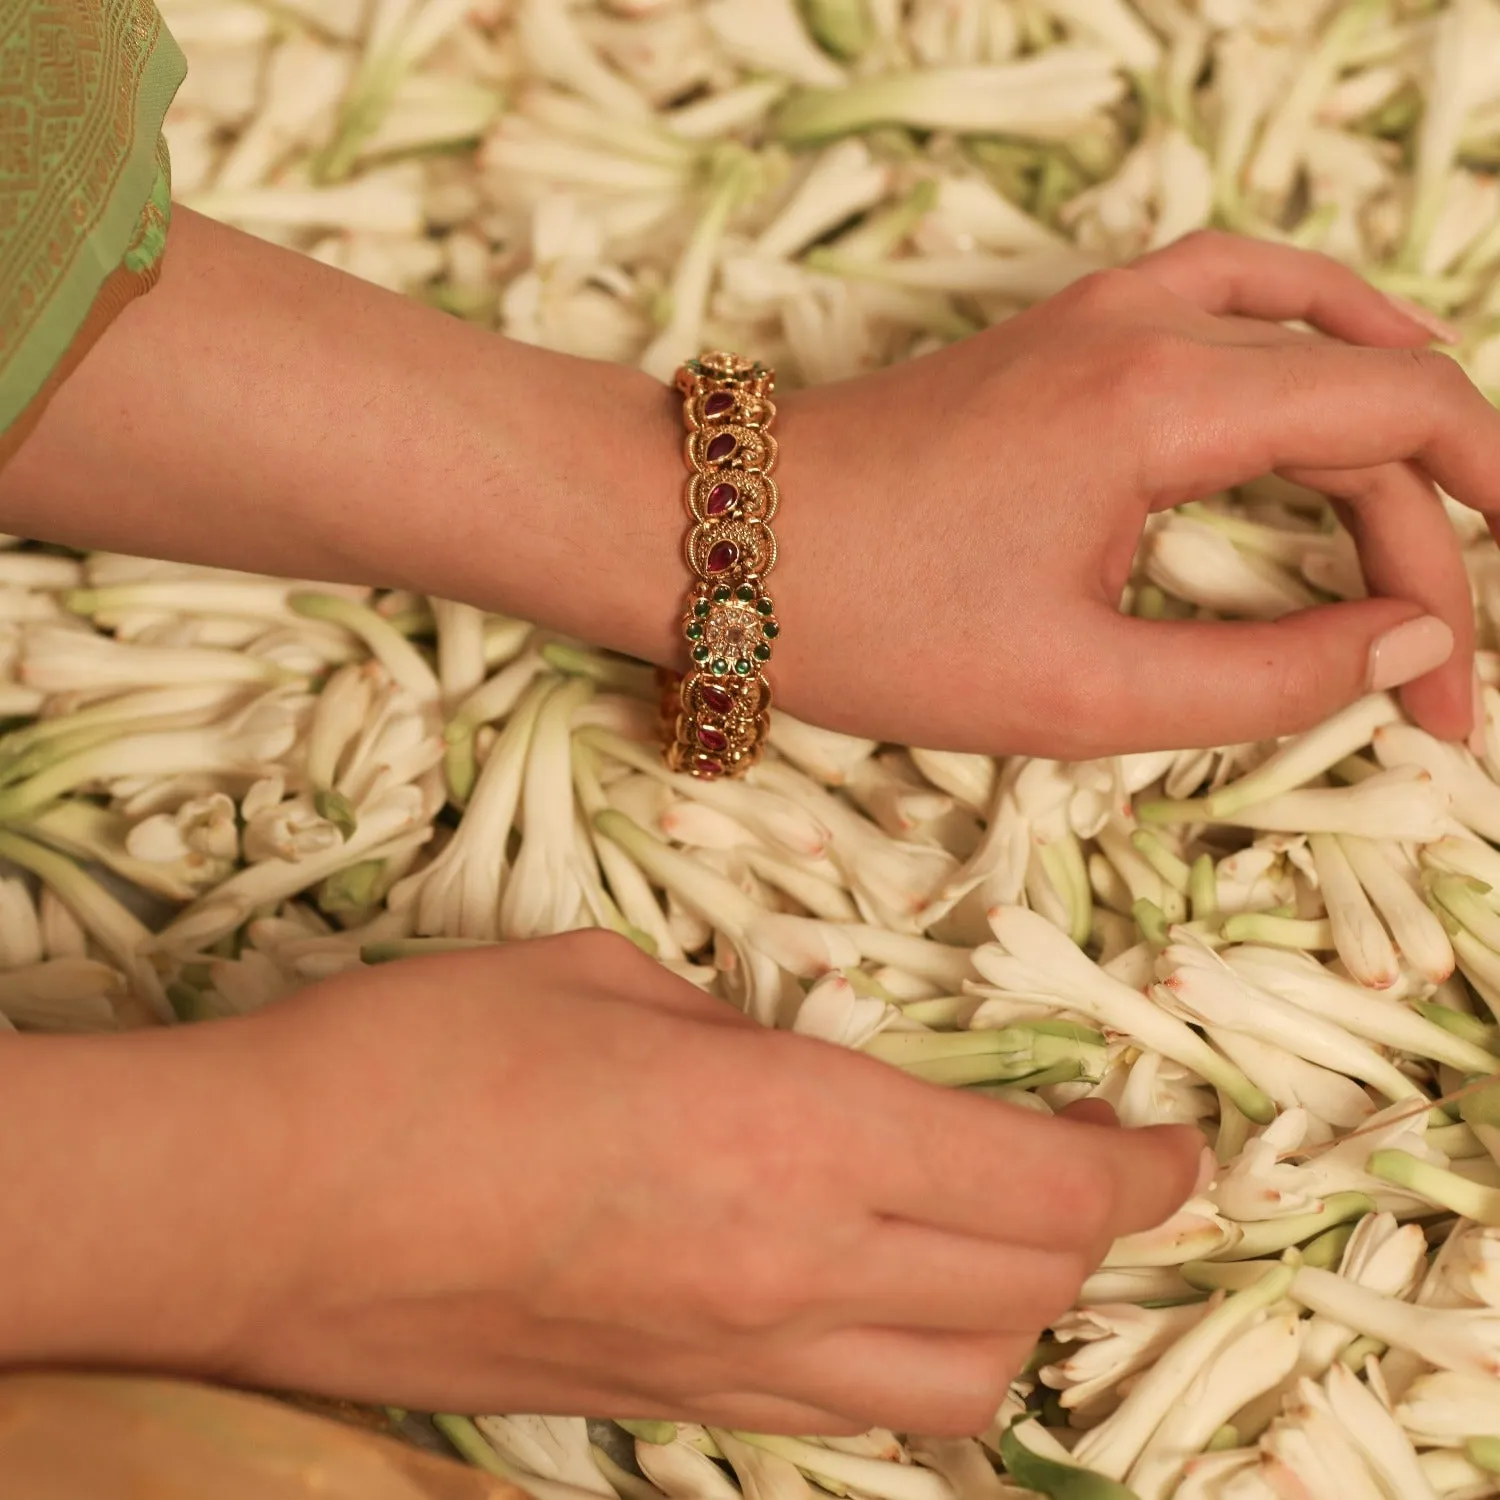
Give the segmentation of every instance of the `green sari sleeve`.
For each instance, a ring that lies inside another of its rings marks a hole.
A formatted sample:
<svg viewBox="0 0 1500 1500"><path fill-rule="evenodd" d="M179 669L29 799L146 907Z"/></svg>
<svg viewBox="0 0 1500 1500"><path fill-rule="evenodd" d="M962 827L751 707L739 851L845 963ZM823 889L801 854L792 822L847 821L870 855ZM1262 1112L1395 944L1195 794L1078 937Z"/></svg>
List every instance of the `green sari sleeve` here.
<svg viewBox="0 0 1500 1500"><path fill-rule="evenodd" d="M0 464L18 447L51 396L123 307L153 284L159 272L170 216L170 166L161 127L168 107L187 70L184 58L150 0L0 0Z"/></svg>

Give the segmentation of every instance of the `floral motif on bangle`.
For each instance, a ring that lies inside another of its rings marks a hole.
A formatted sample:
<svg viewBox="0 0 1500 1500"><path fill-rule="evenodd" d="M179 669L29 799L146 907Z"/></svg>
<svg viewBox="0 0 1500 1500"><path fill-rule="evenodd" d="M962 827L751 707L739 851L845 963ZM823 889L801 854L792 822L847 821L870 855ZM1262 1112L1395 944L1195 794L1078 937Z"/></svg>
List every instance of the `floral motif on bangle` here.
<svg viewBox="0 0 1500 1500"><path fill-rule="evenodd" d="M773 655L773 642L779 633L772 600L750 580L735 587L721 586L695 598L682 626L691 657L700 672L716 678L731 676L744 678L758 674Z"/></svg>
<svg viewBox="0 0 1500 1500"><path fill-rule="evenodd" d="M774 535L763 523L748 521L730 521L722 523L708 523L697 526L689 535L687 549L689 563L698 575L712 583L738 584L752 575L764 575L774 566L777 554Z"/></svg>
<svg viewBox="0 0 1500 1500"><path fill-rule="evenodd" d="M695 474L689 488L689 507L695 519L702 523L732 520L756 520L769 523L775 515L779 500L778 488L769 476L741 471L728 474L708 473Z"/></svg>
<svg viewBox="0 0 1500 1500"><path fill-rule="evenodd" d="M716 426L706 427L690 434L688 441L690 463L695 467L712 470L732 479L736 472L769 473L774 467L777 452L775 441L764 429L737 423L726 423Z"/></svg>

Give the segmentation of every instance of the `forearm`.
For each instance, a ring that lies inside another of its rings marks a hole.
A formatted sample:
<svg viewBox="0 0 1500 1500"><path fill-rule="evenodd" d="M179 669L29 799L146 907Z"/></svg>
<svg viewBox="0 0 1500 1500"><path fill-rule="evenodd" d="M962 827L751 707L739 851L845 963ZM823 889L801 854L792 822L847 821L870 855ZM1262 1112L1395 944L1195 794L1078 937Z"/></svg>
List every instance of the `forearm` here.
<svg viewBox="0 0 1500 1500"><path fill-rule="evenodd" d="M0 1036L0 1097L6 1106L0 1153L0 1366L67 1362L212 1372L217 1351L232 1341L265 1280L285 1262L297 1219L287 1169L291 1154L272 1085L259 1085L254 1064L232 1051L240 1039L238 1022L208 1028L100 1037Z"/></svg>
<svg viewBox="0 0 1500 1500"><path fill-rule="evenodd" d="M444 315L179 208L159 286L125 310L54 399L35 432L0 475L0 530L44 539L298 577L392 585L482 604L645 656L661 658L674 646L673 606L681 585L680 441L672 402L657 382L635 371L570 358L484 333Z"/></svg>

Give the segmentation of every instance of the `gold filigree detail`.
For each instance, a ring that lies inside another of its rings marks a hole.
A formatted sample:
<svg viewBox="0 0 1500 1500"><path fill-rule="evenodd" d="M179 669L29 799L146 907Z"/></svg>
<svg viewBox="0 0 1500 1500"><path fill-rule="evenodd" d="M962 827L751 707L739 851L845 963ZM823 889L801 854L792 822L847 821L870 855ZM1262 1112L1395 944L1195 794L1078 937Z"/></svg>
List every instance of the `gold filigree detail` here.
<svg viewBox="0 0 1500 1500"><path fill-rule="evenodd" d="M780 500L770 475L777 458L777 445L769 430L774 414L774 372L738 355L715 350L680 368L675 383L683 398L684 452L690 473L684 497L693 524L685 539L685 557L695 577L681 621L692 664L685 676L663 674L662 714L668 766L707 779L741 775L761 757L768 731L771 690L764 671L781 630L764 580L776 563L776 540L769 524ZM730 497L719 486L734 486Z"/></svg>

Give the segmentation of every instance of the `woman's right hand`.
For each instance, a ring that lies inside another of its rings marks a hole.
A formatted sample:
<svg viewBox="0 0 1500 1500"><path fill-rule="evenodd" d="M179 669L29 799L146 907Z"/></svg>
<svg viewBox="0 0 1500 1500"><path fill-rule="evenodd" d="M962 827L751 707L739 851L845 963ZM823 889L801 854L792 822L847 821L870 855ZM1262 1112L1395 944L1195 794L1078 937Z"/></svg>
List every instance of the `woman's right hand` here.
<svg viewBox="0 0 1500 1500"><path fill-rule="evenodd" d="M881 1425L943 1436L985 1427L1041 1329L1067 1307L1114 1237L1162 1222L1191 1191L1199 1153L1196 1132L1178 1128L1135 1131L1042 1116L913 1081L888 1066L817 1041L761 1030L611 936L593 932L390 965L328 981L251 1018L198 1027L198 1070L219 1068L217 1088L254 1101L259 1137L220 1142L226 1173L242 1152L258 1153L260 1187L241 1196L213 1285L178 1289L210 1306L194 1340L154 1354L242 1382L448 1411L521 1410L674 1417L752 1429L839 1434ZM161 1236L183 1231L162 1217Z"/></svg>

